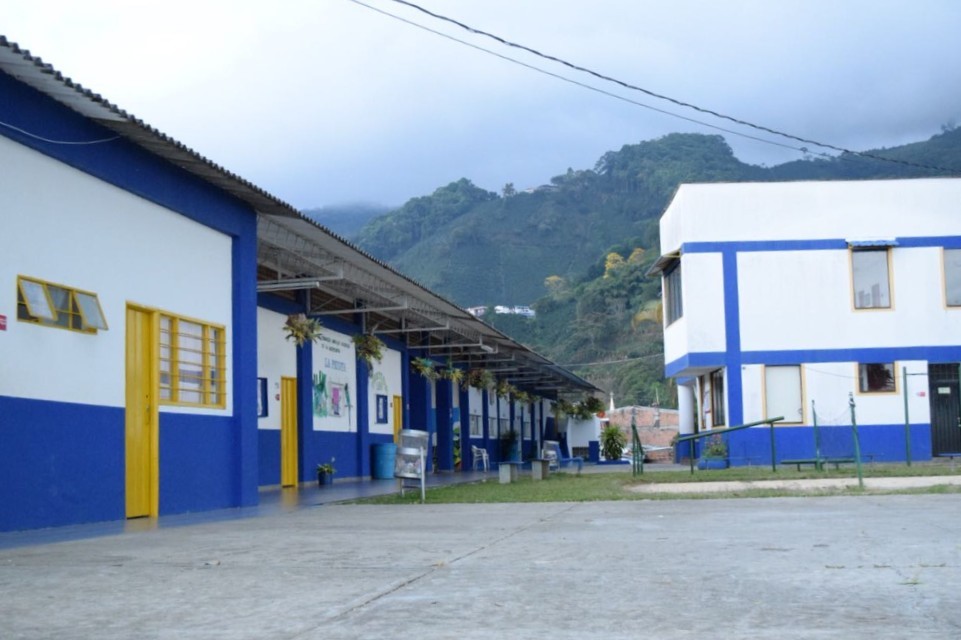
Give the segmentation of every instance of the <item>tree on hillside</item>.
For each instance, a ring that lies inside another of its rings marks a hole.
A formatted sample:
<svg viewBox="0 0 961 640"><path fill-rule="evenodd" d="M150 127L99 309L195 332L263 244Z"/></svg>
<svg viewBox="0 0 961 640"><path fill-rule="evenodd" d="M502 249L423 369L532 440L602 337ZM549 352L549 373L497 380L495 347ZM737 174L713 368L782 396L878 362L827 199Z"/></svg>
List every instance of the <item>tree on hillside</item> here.
<svg viewBox="0 0 961 640"><path fill-rule="evenodd" d="M509 198L515 196L517 192L512 181L505 184L502 190L502 194L504 198Z"/></svg>

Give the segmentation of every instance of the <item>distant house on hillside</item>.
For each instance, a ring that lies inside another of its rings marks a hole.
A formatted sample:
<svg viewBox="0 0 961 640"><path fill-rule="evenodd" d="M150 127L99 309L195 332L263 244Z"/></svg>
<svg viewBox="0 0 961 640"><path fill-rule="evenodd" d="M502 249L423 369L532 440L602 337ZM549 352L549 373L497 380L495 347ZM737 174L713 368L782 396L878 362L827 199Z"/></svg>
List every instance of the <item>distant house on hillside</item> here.
<svg viewBox="0 0 961 640"><path fill-rule="evenodd" d="M961 450L961 432L958 428L961 350L961 178L901 180L681 185L660 221L661 256L653 269L663 280L665 373L679 383L680 432L694 432L695 419L702 429L717 429L784 415L785 420L777 430L778 458L814 457L816 448L831 448L827 455L852 454L851 403L860 429L861 451L877 460L905 460L905 405L910 421L910 453L915 460ZM732 464L765 463L771 456L766 426L730 434L730 456Z"/></svg>
<svg viewBox="0 0 961 640"><path fill-rule="evenodd" d="M531 318L536 316L536 312L528 306L521 306L523 305L514 306L496 305L494 309L495 314L508 315L520 315L526 317Z"/></svg>

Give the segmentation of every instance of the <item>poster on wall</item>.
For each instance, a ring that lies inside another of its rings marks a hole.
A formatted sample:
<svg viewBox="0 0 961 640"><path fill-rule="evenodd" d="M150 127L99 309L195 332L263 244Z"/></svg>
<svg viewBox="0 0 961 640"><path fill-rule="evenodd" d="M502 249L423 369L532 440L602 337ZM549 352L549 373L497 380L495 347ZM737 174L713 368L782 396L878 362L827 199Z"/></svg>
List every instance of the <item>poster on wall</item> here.
<svg viewBox="0 0 961 640"><path fill-rule="evenodd" d="M353 342L348 336L325 329L323 333L313 346L314 373L312 375L312 406L315 430L350 431L355 428L351 392L352 383L356 378L356 359Z"/></svg>
<svg viewBox="0 0 961 640"><path fill-rule="evenodd" d="M257 413L258 417L268 417L268 382L266 377L258 377Z"/></svg>
<svg viewBox="0 0 961 640"><path fill-rule="evenodd" d="M376 420L378 424L386 424L388 421L388 399L386 395L378 394L376 397Z"/></svg>
<svg viewBox="0 0 961 640"><path fill-rule="evenodd" d="M393 405L395 401L402 402L396 394L402 388L401 377L401 356L399 352L392 349L386 349L380 362L374 363L369 381L367 398L370 408L370 420L369 429L371 433L382 434L394 434L394 410L400 408Z"/></svg>

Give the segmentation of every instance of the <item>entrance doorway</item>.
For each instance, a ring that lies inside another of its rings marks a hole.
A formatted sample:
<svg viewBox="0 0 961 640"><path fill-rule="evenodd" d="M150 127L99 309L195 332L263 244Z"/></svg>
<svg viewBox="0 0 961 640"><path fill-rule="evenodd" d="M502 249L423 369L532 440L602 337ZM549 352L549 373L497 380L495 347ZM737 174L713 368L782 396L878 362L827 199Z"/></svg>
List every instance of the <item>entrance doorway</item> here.
<svg viewBox="0 0 961 640"><path fill-rule="evenodd" d="M395 395L393 398L393 420L394 442L399 444L399 433L403 428L403 397Z"/></svg>
<svg viewBox="0 0 961 640"><path fill-rule="evenodd" d="M283 487L298 486L298 449L297 426L297 377L282 377L281 382L281 483Z"/></svg>
<svg viewBox="0 0 961 640"><path fill-rule="evenodd" d="M948 364L930 364L928 369L932 438L932 455L947 453L961 453L961 385L959 385L959 373L961 373L961 363L952 363Z"/></svg>
<svg viewBox="0 0 961 640"><path fill-rule="evenodd" d="M125 510L126 518L155 517L159 514L159 446L158 429L159 413L157 408L158 394L158 370L156 329L157 315L153 311L128 305L126 313L125 382Z"/></svg>

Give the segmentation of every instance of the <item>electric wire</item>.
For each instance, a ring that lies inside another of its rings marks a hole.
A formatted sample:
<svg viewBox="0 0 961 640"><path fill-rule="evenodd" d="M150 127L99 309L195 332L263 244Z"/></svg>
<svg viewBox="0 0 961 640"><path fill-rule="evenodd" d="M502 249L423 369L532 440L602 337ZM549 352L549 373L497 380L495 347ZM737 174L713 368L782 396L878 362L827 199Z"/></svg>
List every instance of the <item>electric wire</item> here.
<svg viewBox="0 0 961 640"><path fill-rule="evenodd" d="M864 158L897 164L941 173L958 174L961 170L924 164L853 150L803 137L754 123L664 95L570 62L560 58L473 27L449 17L436 13L407 0L391 0L431 17L454 25L473 34L492 39L505 46L521 50L541 58L567 67L573 70L587 74L604 81L616 84L624 88L640 92L655 98L662 100L740 125L805 144L814 146ZM356 0L348 0L354 3L441 35L447 36ZM817 155L826 155L821 153L812 152L808 148L779 145ZM778 144L766 139L752 138L772 144ZM510 58L498 56L519 64L524 64ZM688 119L666 111L660 111L666 114ZM455 41L474 46L451 37ZM489 53L486 49L474 47Z"/></svg>
<svg viewBox="0 0 961 640"><path fill-rule="evenodd" d="M784 148L827 158L834 158L829 154L810 150L806 148L771 140L713 124L653 106L579 81L530 64L444 33L368 4L359 0L347 0L350 2L422 30L512 63L553 78L633 105L729 134Z"/></svg>
<svg viewBox="0 0 961 640"><path fill-rule="evenodd" d="M647 355L615 360L602 361L583 363L576 363L560 364L559 366L567 368L595 366L617 364L655 358L663 359L663 354L651 354Z"/></svg>
<svg viewBox="0 0 961 640"><path fill-rule="evenodd" d="M35 134L23 129L5 122L0 121L0 126L2 126L37 140L52 144L65 145L88 145L99 144L113 141L119 139L119 135L109 138L85 141L72 141L54 140Z"/></svg>

